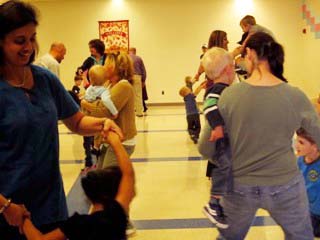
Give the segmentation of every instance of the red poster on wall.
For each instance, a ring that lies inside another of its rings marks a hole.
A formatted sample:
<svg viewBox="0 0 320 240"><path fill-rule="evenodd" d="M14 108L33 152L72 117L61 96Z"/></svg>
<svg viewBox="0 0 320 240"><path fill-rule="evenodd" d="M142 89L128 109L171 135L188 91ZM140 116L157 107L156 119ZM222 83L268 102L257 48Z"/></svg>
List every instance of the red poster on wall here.
<svg viewBox="0 0 320 240"><path fill-rule="evenodd" d="M118 21L99 21L99 31L100 39L104 42L106 47L106 51L128 51L129 45L129 21L127 20L120 20Z"/></svg>

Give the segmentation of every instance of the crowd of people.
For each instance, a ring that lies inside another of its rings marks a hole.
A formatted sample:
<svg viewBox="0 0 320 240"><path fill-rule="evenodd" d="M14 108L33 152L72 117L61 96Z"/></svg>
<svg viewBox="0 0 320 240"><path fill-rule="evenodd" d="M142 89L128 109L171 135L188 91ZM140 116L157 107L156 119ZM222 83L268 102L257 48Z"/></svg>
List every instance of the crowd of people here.
<svg viewBox="0 0 320 240"><path fill-rule="evenodd" d="M66 47L60 42L53 43L48 54L41 57L33 64L38 50L36 35L38 23L38 12L31 4L17 0L11 0L0 5L0 88L1 94L0 109L0 238L9 240L36 239L101 239L101 235L110 240L124 240L134 227L130 219L130 203L135 195L134 182L134 172L130 158L135 149L137 131L134 117L141 117L148 109L143 101L147 100L145 67L135 48L130 48L129 53L119 52L106 53L104 43L96 38L89 42L90 55L76 71L74 88L67 92L59 79L59 65L66 53ZM320 123L318 115L310 101L302 91L290 85L283 75L284 50L268 29L257 24L253 16L245 16L239 23L244 32L238 48L228 53L227 32L217 29L210 34L208 45L203 46L203 53L197 73L192 79L189 75L179 93L185 100L189 135L203 156L209 160L206 174L212 181L209 201L203 208L204 214L219 228L218 240L237 240L244 239L259 208L265 209L283 230L287 240L309 240L320 236L320 202L319 191ZM85 164L81 185L92 206L90 214L75 214L69 218L59 163L58 119L62 121L71 131L84 136ZM205 123L201 131L200 116L196 98L201 90L205 90L203 111ZM235 62L249 74L247 80L233 84L235 77ZM292 147L292 138L297 133L296 152L299 156L298 161ZM193 86L205 72L205 80L193 91ZM92 152L97 156L97 162L93 163ZM81 92L83 81L86 91Z"/></svg>

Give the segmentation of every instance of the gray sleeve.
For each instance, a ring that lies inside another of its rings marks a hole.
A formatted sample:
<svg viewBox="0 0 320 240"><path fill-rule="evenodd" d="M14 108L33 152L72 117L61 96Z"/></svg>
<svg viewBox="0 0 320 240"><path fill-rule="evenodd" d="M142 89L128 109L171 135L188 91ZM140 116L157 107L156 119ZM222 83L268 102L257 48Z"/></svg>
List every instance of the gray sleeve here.
<svg viewBox="0 0 320 240"><path fill-rule="evenodd" d="M301 92L301 100L299 105L301 120L301 127L305 129L312 138L316 142L318 147L320 148L320 120L318 115L314 107L311 102L304 93Z"/></svg>
<svg viewBox="0 0 320 240"><path fill-rule="evenodd" d="M207 121L205 121L205 123L201 131L201 132L198 144L198 150L201 155L206 159L211 159L215 153L216 142L213 142L209 141L210 136L212 129Z"/></svg>

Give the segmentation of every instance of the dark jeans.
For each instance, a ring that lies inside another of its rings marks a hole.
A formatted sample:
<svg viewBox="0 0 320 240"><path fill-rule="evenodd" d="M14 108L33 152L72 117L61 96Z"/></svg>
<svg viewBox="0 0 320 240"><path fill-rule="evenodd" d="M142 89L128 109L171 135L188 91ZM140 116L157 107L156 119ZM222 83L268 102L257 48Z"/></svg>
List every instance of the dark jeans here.
<svg viewBox="0 0 320 240"><path fill-rule="evenodd" d="M93 146L94 140L94 136L84 136L83 139L83 146L85 150L85 167L91 167L93 165L91 153L91 150Z"/></svg>
<svg viewBox="0 0 320 240"><path fill-rule="evenodd" d="M311 213L310 212L311 219L313 230L313 232L315 237L320 237L320 217L319 215L315 215Z"/></svg>
<svg viewBox="0 0 320 240"><path fill-rule="evenodd" d="M231 162L231 151L229 143L228 138L224 138L219 140L216 142L216 153L214 157L213 155L213 158L215 162L211 164L211 195L213 195L224 196L226 193L231 191L232 187L232 171ZM209 161L208 166L209 167L210 167L209 163L211 163Z"/></svg>
<svg viewBox="0 0 320 240"><path fill-rule="evenodd" d="M201 126L199 114L190 114L192 115L187 115L188 130L189 134L191 137L193 136L197 138L198 140L201 129Z"/></svg>
<svg viewBox="0 0 320 240"><path fill-rule="evenodd" d="M145 100L143 100L143 112L146 112L148 109L146 105Z"/></svg>

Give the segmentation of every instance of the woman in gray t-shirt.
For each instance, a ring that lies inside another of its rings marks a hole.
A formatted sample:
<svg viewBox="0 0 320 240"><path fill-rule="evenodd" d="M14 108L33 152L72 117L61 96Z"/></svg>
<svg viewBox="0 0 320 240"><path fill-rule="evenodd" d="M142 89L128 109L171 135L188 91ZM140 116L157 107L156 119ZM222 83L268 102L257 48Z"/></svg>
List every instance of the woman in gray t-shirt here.
<svg viewBox="0 0 320 240"><path fill-rule="evenodd" d="M285 239L311 240L313 237L305 189L303 180L297 168L296 159L292 147L292 138L296 130L301 127L305 128L320 147L320 123L317 115L311 103L302 91L289 85L283 75L284 49L269 34L259 32L251 36L245 47L245 61L250 77L245 81L227 88L223 93L218 104L220 112L225 121L226 129L229 134L232 153L232 162L234 186L232 192L223 198L223 205L229 226L229 229L219 229L220 235L218 239L238 240L244 239L252 223L258 209L262 208L268 211L273 219L284 229Z"/></svg>

